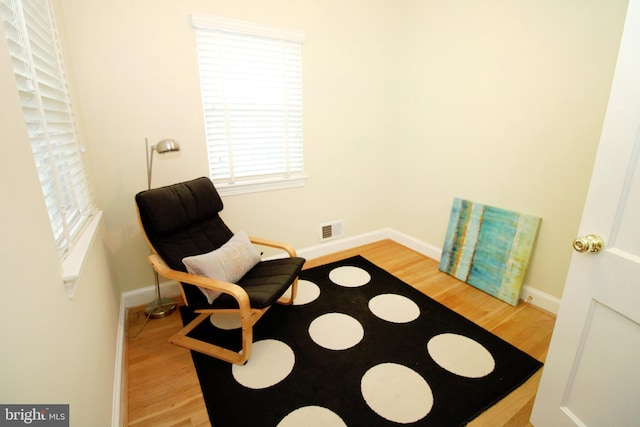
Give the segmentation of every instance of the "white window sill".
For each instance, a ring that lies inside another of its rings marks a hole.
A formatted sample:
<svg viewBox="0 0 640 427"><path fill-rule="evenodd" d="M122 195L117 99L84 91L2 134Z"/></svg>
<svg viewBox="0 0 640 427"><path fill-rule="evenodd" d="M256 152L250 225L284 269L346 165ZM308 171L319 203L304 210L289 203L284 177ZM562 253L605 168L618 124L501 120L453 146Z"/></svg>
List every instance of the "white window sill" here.
<svg viewBox="0 0 640 427"><path fill-rule="evenodd" d="M270 179L272 180L261 180L237 182L232 184L221 183L217 183L214 181L216 189L221 196L227 196L251 193L257 192L277 190L291 188L302 187L306 184L307 176L295 176L297 177Z"/></svg>
<svg viewBox="0 0 640 427"><path fill-rule="evenodd" d="M97 211L90 219L82 233L65 258L62 263L62 276L67 294L70 300L74 297L80 275L93 242L95 238L102 215L102 211Z"/></svg>

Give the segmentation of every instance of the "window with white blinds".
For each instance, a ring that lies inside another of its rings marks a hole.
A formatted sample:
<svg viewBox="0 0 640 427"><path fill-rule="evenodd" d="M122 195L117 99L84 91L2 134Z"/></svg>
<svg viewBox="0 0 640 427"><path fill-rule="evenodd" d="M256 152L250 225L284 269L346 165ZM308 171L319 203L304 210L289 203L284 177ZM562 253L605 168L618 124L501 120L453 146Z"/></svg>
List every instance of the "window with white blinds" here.
<svg viewBox="0 0 640 427"><path fill-rule="evenodd" d="M18 91L23 110L29 138L54 236L59 253L64 258L76 240L84 225L95 210L82 162L81 150L76 134L73 115L68 94L60 49L50 0L0 0L0 11L12 61Z"/></svg>
<svg viewBox="0 0 640 427"><path fill-rule="evenodd" d="M225 18L194 14L191 21L195 27L209 164L211 177L222 194L227 194L303 185L303 126L301 52L304 35L300 32Z"/></svg>

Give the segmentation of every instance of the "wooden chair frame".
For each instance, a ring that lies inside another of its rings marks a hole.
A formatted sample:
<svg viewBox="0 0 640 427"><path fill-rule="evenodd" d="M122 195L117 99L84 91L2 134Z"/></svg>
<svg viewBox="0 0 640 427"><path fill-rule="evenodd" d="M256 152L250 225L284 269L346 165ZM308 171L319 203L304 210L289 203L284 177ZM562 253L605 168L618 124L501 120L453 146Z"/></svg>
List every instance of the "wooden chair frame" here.
<svg viewBox="0 0 640 427"><path fill-rule="evenodd" d="M168 279L174 280L180 283L184 303L188 306L182 282L210 289L230 295L237 301L239 309L200 309L194 311L199 315L182 329L170 337L169 341L173 344L197 351L233 364L244 364L251 355L253 340L253 327L270 307L259 309L251 308L249 297L246 291L239 285L171 269L157 253L146 235L142 226L143 234L152 252L148 259L149 263L158 274ZM226 348L189 337L188 333L213 314L222 312L236 312L240 314L242 333L242 349L238 352ZM255 237L248 237L253 244L280 249L288 253L289 257L296 257L296 250L288 244ZM285 305L291 305L295 298L297 291L298 278L296 278L290 287L291 294L289 298L282 297L276 302Z"/></svg>

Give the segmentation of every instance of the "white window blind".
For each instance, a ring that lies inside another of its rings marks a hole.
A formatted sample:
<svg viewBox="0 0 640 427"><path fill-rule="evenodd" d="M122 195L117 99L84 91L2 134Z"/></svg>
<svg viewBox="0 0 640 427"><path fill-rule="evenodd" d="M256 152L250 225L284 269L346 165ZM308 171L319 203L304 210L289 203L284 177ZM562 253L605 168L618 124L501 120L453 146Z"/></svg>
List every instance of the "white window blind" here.
<svg viewBox="0 0 640 427"><path fill-rule="evenodd" d="M73 116L68 94L52 8L48 0L0 0L0 11L12 61L15 77L33 154L57 247L62 259L66 256L88 219L95 211L81 156L81 150L76 134Z"/></svg>
<svg viewBox="0 0 640 427"><path fill-rule="evenodd" d="M211 177L224 192L224 185L232 186L247 183L284 181L303 176L303 128L301 50L304 34L279 28L224 18L193 14L192 21L196 31L196 36L209 163Z"/></svg>

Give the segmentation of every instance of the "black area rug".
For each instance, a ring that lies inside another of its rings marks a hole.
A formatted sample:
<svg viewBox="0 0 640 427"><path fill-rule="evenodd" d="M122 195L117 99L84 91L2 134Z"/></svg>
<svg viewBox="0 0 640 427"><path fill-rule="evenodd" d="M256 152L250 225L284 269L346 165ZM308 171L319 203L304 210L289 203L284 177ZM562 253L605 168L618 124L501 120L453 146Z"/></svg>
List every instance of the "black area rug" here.
<svg viewBox="0 0 640 427"><path fill-rule="evenodd" d="M303 271L300 277L300 293L294 306L274 305L254 327L254 348L246 366L234 366L196 352L192 354L211 422L215 427L270 426L451 426L464 425L523 383L542 366L540 362L416 290L360 256ZM220 315L216 320L202 324L189 335L240 349L239 331L226 323L227 319ZM192 319L184 309L182 313L184 323Z"/></svg>

